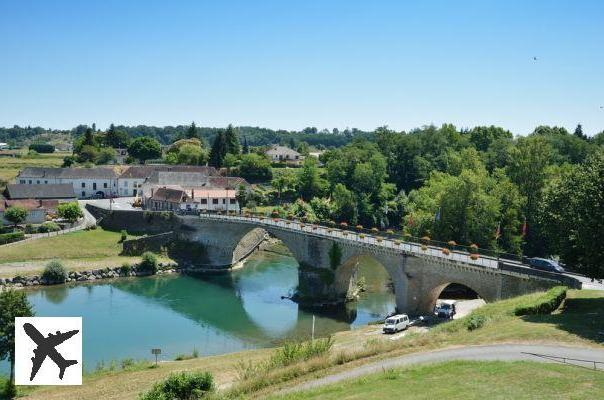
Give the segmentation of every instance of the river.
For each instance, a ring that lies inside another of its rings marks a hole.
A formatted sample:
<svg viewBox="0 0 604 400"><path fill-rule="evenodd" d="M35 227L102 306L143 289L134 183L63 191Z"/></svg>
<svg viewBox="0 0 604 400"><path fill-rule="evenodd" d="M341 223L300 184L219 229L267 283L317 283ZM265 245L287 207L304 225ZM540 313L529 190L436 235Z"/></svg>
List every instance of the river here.
<svg viewBox="0 0 604 400"><path fill-rule="evenodd" d="M248 260L244 267L229 274L195 277L176 275L118 279L102 282L46 287L28 291L28 297L34 307L37 316L83 316L84 369L91 371L100 363L108 364L112 360L152 358L150 352L151 348L161 348L161 359L173 359L179 354L189 354L195 349L202 355L214 355L254 348L276 346L285 340L309 338L311 334L313 312L303 310L297 304L283 297L293 293L298 281L297 264L293 257L267 252L260 252ZM316 336L325 336L338 331L352 329L383 317L394 309L394 296L388 288L387 272L369 259L361 259L359 266L359 276L364 276L368 290L355 302L349 304L345 310L336 314L316 314L315 327ZM1 362L0 372L7 372L7 362Z"/></svg>

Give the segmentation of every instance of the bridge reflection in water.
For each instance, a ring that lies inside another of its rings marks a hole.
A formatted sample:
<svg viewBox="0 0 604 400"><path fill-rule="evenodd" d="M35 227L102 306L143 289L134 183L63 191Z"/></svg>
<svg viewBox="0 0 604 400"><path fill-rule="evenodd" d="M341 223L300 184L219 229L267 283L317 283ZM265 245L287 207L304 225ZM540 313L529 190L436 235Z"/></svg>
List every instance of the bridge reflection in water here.
<svg viewBox="0 0 604 400"><path fill-rule="evenodd" d="M29 291L28 295L39 316L83 316L84 354L85 370L93 370L97 362L129 358L148 358L150 349L160 346L165 359L173 359L178 353L189 353L195 348L203 355L219 354L247 349L277 345L286 339L308 338L311 332L312 314L316 315L316 336L324 336L381 318L395 307L393 295L386 290L364 296L357 302L348 304L346 308L336 313L302 309L298 304L280 297L289 294L296 288L298 278L297 263L290 257L266 253L260 253L249 260L245 267L230 274L196 277L174 275L114 280L68 286L55 286ZM367 285L382 289L387 285L378 275L387 273L367 264L376 283L367 278ZM0 362L0 371L6 366Z"/></svg>

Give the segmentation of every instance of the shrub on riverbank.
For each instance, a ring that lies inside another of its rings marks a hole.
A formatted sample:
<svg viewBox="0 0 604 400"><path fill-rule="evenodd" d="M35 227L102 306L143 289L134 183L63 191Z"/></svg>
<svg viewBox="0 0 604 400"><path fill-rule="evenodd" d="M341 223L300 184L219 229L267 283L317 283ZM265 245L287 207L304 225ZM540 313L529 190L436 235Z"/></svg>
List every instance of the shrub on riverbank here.
<svg viewBox="0 0 604 400"><path fill-rule="evenodd" d="M206 372L181 372L169 375L164 381L155 384L153 388L148 392L140 396L140 400L181 400L200 399L204 397L215 390L212 373Z"/></svg>
<svg viewBox="0 0 604 400"><path fill-rule="evenodd" d="M0 234L0 245L6 244L22 240L24 239L24 232L20 231L15 232Z"/></svg>
<svg viewBox="0 0 604 400"><path fill-rule="evenodd" d="M153 274L157 272L158 268L158 264L157 257L154 253L148 252L146 252L142 254L142 258L139 267L140 270L146 272Z"/></svg>
<svg viewBox="0 0 604 400"><path fill-rule="evenodd" d="M61 227L57 224L53 222L49 221L42 224L38 227L37 232L40 233L45 233L59 231L61 230Z"/></svg>
<svg viewBox="0 0 604 400"><path fill-rule="evenodd" d="M43 279L50 283L64 283L66 280L68 275L66 270L62 263L58 260L53 260L48 263L45 268L42 274Z"/></svg>

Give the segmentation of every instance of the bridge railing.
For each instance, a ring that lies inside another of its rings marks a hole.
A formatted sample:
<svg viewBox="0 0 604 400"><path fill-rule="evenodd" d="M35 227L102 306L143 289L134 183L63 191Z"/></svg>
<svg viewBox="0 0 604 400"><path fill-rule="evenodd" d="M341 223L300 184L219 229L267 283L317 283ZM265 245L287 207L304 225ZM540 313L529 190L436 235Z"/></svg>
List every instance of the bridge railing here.
<svg viewBox="0 0 604 400"><path fill-rule="evenodd" d="M359 225L351 226L345 223L325 222L309 222L292 218L283 218L268 213L250 212L205 211L199 212L193 212L188 214L231 217L243 220L269 222L286 227L295 224L303 230L307 230L312 233L313 229L323 228L323 233L330 230L332 234L350 235L369 243L373 242L380 243L387 247L407 245L414 245L408 249L415 252L419 250L434 255L458 255L474 264L496 267L499 260L504 260L516 264L523 264L523 257L517 255L489 249L483 249L476 246L461 245L454 242L443 242L424 237L419 238L389 229L385 230L380 230L376 228L368 229Z"/></svg>

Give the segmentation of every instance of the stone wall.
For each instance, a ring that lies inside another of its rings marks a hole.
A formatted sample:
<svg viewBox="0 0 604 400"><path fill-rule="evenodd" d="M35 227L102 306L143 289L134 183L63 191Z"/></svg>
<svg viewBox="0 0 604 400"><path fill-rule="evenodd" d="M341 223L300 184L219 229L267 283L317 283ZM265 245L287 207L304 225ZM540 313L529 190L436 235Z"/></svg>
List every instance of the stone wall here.
<svg viewBox="0 0 604 400"><path fill-rule="evenodd" d="M138 256L143 254L144 252L149 251L158 253L167 245L173 241L176 237L173 232L167 232L124 241L123 246L122 254L130 256Z"/></svg>

